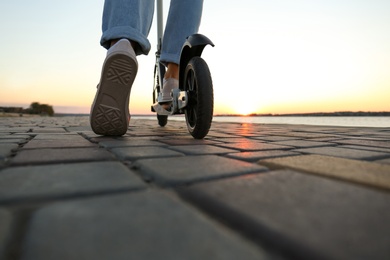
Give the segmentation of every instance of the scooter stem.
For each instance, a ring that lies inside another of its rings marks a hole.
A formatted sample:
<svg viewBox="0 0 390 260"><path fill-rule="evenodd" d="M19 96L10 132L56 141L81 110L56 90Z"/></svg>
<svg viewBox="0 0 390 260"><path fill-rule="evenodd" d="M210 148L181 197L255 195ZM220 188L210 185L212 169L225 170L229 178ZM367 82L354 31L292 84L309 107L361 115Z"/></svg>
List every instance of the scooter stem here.
<svg viewBox="0 0 390 260"><path fill-rule="evenodd" d="M161 50L162 41L163 37L163 0L158 0L156 1L157 7L157 41L158 43L157 50Z"/></svg>

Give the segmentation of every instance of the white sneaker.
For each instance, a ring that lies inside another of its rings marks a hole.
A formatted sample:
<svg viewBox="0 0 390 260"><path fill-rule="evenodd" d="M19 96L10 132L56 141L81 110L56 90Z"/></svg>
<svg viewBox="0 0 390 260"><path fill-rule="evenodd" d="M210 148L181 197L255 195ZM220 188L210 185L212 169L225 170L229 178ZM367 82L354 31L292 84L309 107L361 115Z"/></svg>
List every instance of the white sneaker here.
<svg viewBox="0 0 390 260"><path fill-rule="evenodd" d="M138 65L135 53L130 42L126 39L121 39L108 50L106 58L103 64L100 81L94 101L91 108L90 122L92 129L96 134L114 136L120 136L126 133L128 128L130 119L129 108L129 99L132 85L137 73Z"/></svg>
<svg viewBox="0 0 390 260"><path fill-rule="evenodd" d="M179 86L179 84L178 79L172 78L165 79L164 77L163 82L163 88L161 94L162 92L162 98L160 102L160 103L167 102L172 102L172 98L171 93L174 88L178 88Z"/></svg>

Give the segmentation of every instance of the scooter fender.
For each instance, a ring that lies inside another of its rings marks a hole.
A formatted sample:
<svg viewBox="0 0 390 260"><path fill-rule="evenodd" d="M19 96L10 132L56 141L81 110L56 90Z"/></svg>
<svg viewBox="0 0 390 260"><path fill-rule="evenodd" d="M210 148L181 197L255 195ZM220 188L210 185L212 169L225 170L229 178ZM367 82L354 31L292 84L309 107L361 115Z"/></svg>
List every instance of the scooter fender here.
<svg viewBox="0 0 390 260"><path fill-rule="evenodd" d="M180 57L179 74L179 85L181 90L182 89L184 85L183 83L184 79L185 70L190 60L194 57L200 57L202 53L205 46L208 45L214 46L213 42L208 38L205 36L201 34L194 34L190 36L189 36L184 44L182 48Z"/></svg>

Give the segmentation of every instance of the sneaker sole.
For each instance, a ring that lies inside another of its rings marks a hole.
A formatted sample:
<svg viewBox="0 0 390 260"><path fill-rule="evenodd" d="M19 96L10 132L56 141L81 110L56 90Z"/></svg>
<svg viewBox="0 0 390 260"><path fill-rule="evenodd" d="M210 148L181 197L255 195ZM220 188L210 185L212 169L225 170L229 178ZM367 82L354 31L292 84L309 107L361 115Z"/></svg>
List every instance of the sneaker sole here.
<svg viewBox="0 0 390 260"><path fill-rule="evenodd" d="M126 133L128 128L130 117L128 109L128 103L132 85L134 81L137 71L137 63L133 58L123 54L115 54L108 58L107 59L103 67L100 84L91 109L91 125L92 129L96 134L114 136L120 136Z"/></svg>

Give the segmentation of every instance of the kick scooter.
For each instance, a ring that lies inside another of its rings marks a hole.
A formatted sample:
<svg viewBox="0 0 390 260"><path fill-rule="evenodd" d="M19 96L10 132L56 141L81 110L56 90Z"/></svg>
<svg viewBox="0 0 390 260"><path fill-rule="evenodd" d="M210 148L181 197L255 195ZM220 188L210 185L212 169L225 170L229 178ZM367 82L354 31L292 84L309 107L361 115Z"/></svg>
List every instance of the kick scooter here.
<svg viewBox="0 0 390 260"><path fill-rule="evenodd" d="M203 139L208 133L211 125L213 114L213 88L211 76L207 63L200 57L206 45L214 46L210 39L203 35L199 34L194 34L188 37L181 50L179 69L179 89L173 89L171 93L172 99L169 109L164 109L162 105L162 90L163 86L162 82L165 72L165 66L160 62L163 34L163 11L162 0L157 0L157 33L158 43L156 55L156 61L154 69L153 104L150 110L157 113L158 124L163 127L167 124L169 115L185 114L187 128L190 134L196 139Z"/></svg>

